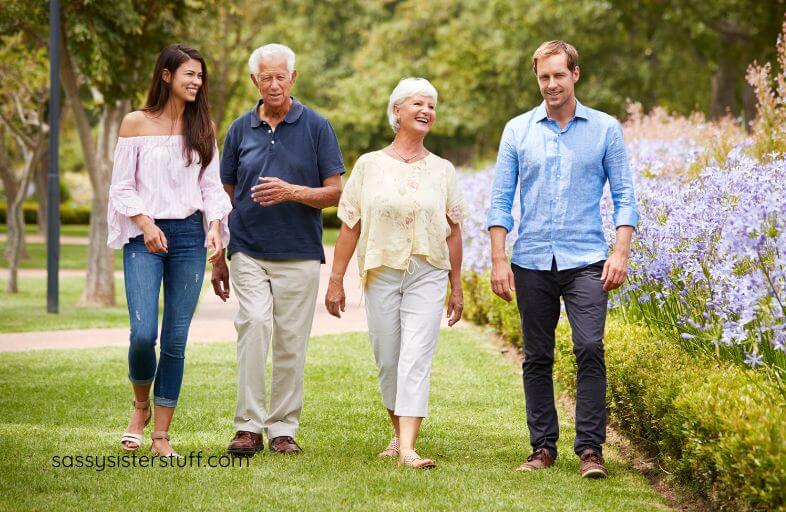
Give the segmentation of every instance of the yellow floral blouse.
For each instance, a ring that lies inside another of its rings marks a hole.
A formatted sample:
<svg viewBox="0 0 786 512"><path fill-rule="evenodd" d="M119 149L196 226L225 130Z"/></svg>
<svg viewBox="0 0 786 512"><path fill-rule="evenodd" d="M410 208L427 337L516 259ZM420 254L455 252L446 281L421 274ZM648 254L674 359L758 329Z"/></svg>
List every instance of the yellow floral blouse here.
<svg viewBox="0 0 786 512"><path fill-rule="evenodd" d="M446 239L451 232L447 217L454 223L461 223L465 217L467 208L464 202L455 168L449 161L432 154L417 162L407 164L380 150L362 155L357 161L342 193L338 208L338 217L351 228L361 220L361 231L358 243L358 261L361 278L365 283L366 271L382 266L407 270L411 255L423 255L430 264L437 268L451 270Z"/></svg>

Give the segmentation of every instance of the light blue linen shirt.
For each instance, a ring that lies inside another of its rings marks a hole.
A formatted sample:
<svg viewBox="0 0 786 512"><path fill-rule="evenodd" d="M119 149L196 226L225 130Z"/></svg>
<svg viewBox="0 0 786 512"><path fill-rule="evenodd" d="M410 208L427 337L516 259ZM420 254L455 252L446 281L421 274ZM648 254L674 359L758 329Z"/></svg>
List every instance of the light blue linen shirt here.
<svg viewBox="0 0 786 512"><path fill-rule="evenodd" d="M544 101L540 106L509 121L504 130L500 143L486 227L501 226L509 232L513 229L512 205L517 183L520 187L521 219L510 262L523 268L537 270L551 270L553 258L559 270L581 267L607 258L608 246L602 227L600 203L605 183L608 179L614 208L613 218L615 226L636 226L638 219L634 190L620 123L608 114L583 106L577 99L575 117L563 128L548 117Z"/></svg>

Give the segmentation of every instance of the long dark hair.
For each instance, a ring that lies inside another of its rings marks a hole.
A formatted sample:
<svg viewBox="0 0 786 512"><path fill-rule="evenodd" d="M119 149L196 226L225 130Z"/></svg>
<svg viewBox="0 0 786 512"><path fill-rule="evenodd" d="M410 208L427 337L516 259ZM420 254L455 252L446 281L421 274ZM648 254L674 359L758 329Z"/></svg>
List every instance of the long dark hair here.
<svg viewBox="0 0 786 512"><path fill-rule="evenodd" d="M162 50L157 59L147 97L145 106L142 110L147 113L160 114L166 106L171 94L171 85L163 80L163 70L168 70L173 78L178 67L190 59L200 61L202 70L202 84L197 93L195 101L191 102L186 102L182 120L184 140L183 151L186 162L189 167L193 162L194 153L198 154L202 170L212 161L216 140L210 117L208 98L208 71L204 60L197 50L180 44L172 44Z"/></svg>

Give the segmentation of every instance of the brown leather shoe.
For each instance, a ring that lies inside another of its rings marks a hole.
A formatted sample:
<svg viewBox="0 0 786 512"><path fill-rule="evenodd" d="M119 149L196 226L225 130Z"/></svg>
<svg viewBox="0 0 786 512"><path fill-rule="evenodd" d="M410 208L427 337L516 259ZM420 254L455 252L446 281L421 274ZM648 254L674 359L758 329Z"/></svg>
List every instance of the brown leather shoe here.
<svg viewBox="0 0 786 512"><path fill-rule="evenodd" d="M290 454L291 453L299 453L303 452L291 436L279 436L271 439L269 442L269 447L271 451L278 453Z"/></svg>
<svg viewBox="0 0 786 512"><path fill-rule="evenodd" d="M229 454L237 456L245 456L252 457L255 453L264 449L263 439L261 434L247 431L237 431L233 439L230 443L227 449Z"/></svg>
<svg viewBox="0 0 786 512"><path fill-rule="evenodd" d="M603 457L596 451L589 449L585 449L580 456L580 475L584 478L604 478L608 477L608 471L605 467Z"/></svg>
<svg viewBox="0 0 786 512"><path fill-rule="evenodd" d="M539 448L532 453L523 464L516 469L516 471L525 471L525 472L543 469L546 469L554 464L554 458L548 449L544 448Z"/></svg>

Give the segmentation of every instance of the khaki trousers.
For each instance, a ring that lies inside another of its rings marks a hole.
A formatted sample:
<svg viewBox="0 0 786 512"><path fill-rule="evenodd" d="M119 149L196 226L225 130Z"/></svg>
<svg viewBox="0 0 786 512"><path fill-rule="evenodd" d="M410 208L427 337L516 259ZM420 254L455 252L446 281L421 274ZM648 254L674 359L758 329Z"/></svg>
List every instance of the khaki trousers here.
<svg viewBox="0 0 786 512"><path fill-rule="evenodd" d="M310 336L319 284L320 264L319 260L279 260L257 259L242 253L234 253L231 260L230 272L231 283L239 303L239 309L235 321L238 336L237 347L238 375L238 398L234 421L235 429L259 433L266 429L269 438L281 436L295 436L302 408L304 371L307 343ZM268 350L272 340L272 372L269 410L265 407L266 399L265 373Z"/></svg>

